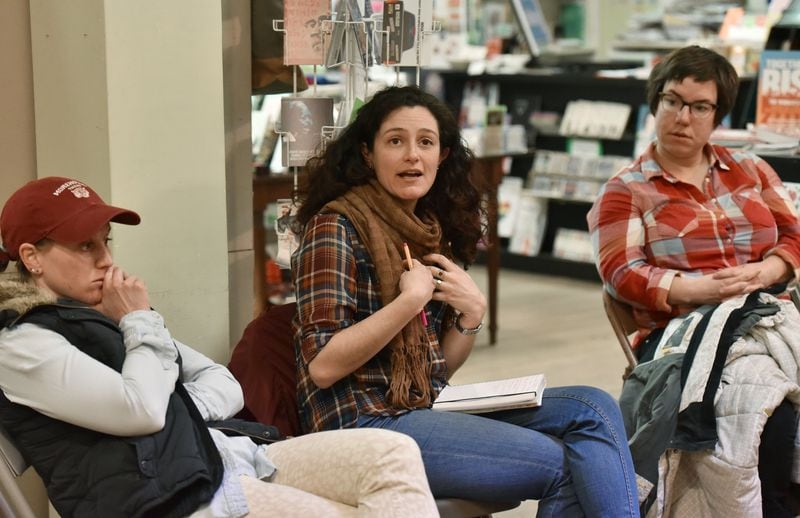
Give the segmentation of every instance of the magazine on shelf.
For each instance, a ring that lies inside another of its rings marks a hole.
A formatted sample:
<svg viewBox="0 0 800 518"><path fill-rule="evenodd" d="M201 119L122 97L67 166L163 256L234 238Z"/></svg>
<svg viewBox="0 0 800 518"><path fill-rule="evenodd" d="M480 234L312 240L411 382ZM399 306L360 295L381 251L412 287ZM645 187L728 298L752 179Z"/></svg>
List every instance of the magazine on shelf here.
<svg viewBox="0 0 800 518"><path fill-rule="evenodd" d="M307 160L317 152L322 140L322 127L333 125L333 98L293 97L282 97L281 102L281 114L282 150L283 166L304 166Z"/></svg>
<svg viewBox="0 0 800 518"><path fill-rule="evenodd" d="M285 31L284 50L284 63L288 65L318 65L324 63L323 44L323 35L322 28L324 20L329 20L331 16L329 0L293 0L284 4L284 27Z"/></svg>
<svg viewBox="0 0 800 518"><path fill-rule="evenodd" d="M800 137L800 80L798 80L798 70L800 70L800 51L764 50L761 54L757 91L756 118L756 127L763 126L772 131L794 137Z"/></svg>
<svg viewBox="0 0 800 518"><path fill-rule="evenodd" d="M459 385L449 385L444 388L432 406L433 410L444 411L454 411L468 413L480 413L520 408L541 406L543 392L546 386L546 379L543 373L521 377Z"/></svg>

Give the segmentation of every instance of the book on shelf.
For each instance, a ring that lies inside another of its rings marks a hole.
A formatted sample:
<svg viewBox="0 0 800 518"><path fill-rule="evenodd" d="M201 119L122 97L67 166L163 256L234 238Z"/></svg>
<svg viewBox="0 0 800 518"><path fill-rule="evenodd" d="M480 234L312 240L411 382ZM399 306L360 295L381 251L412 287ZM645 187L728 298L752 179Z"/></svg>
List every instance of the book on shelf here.
<svg viewBox="0 0 800 518"><path fill-rule="evenodd" d="M784 186L787 190L790 197L795 206L795 210L800 214L800 183L794 182L787 182L782 182Z"/></svg>
<svg viewBox="0 0 800 518"><path fill-rule="evenodd" d="M568 102L560 124L559 133L565 136L580 136L611 139L619 139L623 136L631 110L630 105L623 103L582 100L573 100Z"/></svg>
<svg viewBox="0 0 800 518"><path fill-rule="evenodd" d="M505 105L494 105L487 106L485 122L483 129L483 154L502 154L505 150L505 138L508 127L505 123L507 108Z"/></svg>
<svg viewBox="0 0 800 518"><path fill-rule="evenodd" d="M590 232L586 231L561 227L556 230L553 246L553 256L574 261L590 263L594 261L594 254L591 242Z"/></svg>
<svg viewBox="0 0 800 518"><path fill-rule="evenodd" d="M798 72L800 68L800 51L764 50L761 54L759 69L755 123L757 128L762 126L771 131L794 137L800 137L800 76Z"/></svg>
<svg viewBox="0 0 800 518"><path fill-rule="evenodd" d="M304 166L308 159L316 154L322 141L322 127L333 125L333 98L293 97L282 97L281 102L282 161L282 166Z"/></svg>
<svg viewBox="0 0 800 518"><path fill-rule="evenodd" d="M515 176L505 176L502 180L498 187L497 195L498 203L498 220L497 227L498 237L505 238L510 237L517 219L520 197L523 186L523 179Z"/></svg>
<svg viewBox="0 0 800 518"><path fill-rule="evenodd" d="M526 189L521 192L516 220L508 247L509 252L529 256L539 255L546 227L548 202L546 198L539 197L532 190Z"/></svg>
<svg viewBox="0 0 800 518"><path fill-rule="evenodd" d="M636 133L634 146L633 157L637 157L641 155L656 138L655 116L650 112L650 107L646 104L641 104L637 112Z"/></svg>
<svg viewBox="0 0 800 518"><path fill-rule="evenodd" d="M441 392L432 406L433 410L444 411L454 411L468 413L480 413L521 408L541 406L543 392L546 386L546 379L543 373L521 377L459 385L448 385Z"/></svg>
<svg viewBox="0 0 800 518"><path fill-rule="evenodd" d="M284 4L284 28L285 32L284 51L284 64L289 65L318 65L324 63L322 22L331 18L330 0L293 0Z"/></svg>
<svg viewBox="0 0 800 518"><path fill-rule="evenodd" d="M357 0L340 0L337 5L331 24L332 28L324 39L323 51L324 57L324 66L331 67L345 63L352 65L359 64L366 67L373 64L372 55L375 51L372 39L375 33L372 21L367 19L373 14L368 1L363 10L359 5Z"/></svg>
<svg viewBox="0 0 800 518"><path fill-rule="evenodd" d="M278 247L277 253L274 257L275 262L282 268L290 268L290 258L299 245L302 232L302 228L297 221L297 206L292 199L278 199L276 203L277 207L277 214L274 224L277 237Z"/></svg>

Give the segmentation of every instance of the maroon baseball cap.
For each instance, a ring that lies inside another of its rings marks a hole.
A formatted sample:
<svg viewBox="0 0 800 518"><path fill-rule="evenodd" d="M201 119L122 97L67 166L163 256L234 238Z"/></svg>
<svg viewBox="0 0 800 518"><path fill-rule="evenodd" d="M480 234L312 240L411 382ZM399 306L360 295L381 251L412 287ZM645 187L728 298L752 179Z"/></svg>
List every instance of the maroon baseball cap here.
<svg viewBox="0 0 800 518"><path fill-rule="evenodd" d="M61 177L47 177L29 182L12 194L0 214L0 235L3 247L0 251L0 260L4 251L10 260L19 260L19 247L25 243L33 244L45 238L64 243L72 243L86 240L104 225L111 222L133 225L139 224L140 218L138 214L132 211L108 205L87 185L77 180Z"/></svg>

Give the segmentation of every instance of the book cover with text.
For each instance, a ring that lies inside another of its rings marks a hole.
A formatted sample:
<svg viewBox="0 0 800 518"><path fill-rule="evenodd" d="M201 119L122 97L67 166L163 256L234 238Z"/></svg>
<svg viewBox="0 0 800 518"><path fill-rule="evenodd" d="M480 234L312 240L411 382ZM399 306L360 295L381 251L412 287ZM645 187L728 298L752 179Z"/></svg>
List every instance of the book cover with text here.
<svg viewBox="0 0 800 518"><path fill-rule="evenodd" d="M800 51L788 51L766 50L761 53L761 58L759 67L758 90L755 121L757 126L764 126L775 132L796 137L800 136Z"/></svg>
<svg viewBox="0 0 800 518"><path fill-rule="evenodd" d="M281 127L283 146L283 166L304 166L307 160L313 156L320 148L323 127L333 125L333 98L294 97L283 97L281 101Z"/></svg>
<svg viewBox="0 0 800 518"><path fill-rule="evenodd" d="M433 6L431 0L387 0L384 4L384 38L388 38L382 45L387 53L383 60L385 64L408 66L426 65L430 64L433 40L430 36L433 24Z"/></svg>
<svg viewBox="0 0 800 518"><path fill-rule="evenodd" d="M284 3L284 27L285 31L284 50L284 63L288 65L315 65L322 64L324 60L322 27L325 20L331 20L330 0L291 0Z"/></svg>

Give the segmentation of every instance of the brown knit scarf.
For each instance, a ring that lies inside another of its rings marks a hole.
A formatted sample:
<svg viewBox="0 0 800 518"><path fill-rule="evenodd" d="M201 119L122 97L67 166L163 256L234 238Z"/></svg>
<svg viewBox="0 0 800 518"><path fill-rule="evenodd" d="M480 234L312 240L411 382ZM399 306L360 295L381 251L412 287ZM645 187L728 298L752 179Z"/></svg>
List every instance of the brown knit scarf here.
<svg viewBox="0 0 800 518"><path fill-rule="evenodd" d="M382 303L386 305L399 295L399 279L406 267L402 243L407 242L414 258L419 258L426 254L439 252L441 235L441 229L437 221L424 221L405 209L374 179L369 184L354 187L344 195L326 205L327 210L345 216L353 225L375 264ZM430 380L430 358L425 330L419 318L412 318L406 326L390 341L392 377L387 395L389 403L398 408L411 408L426 407L430 405L433 391Z"/></svg>

